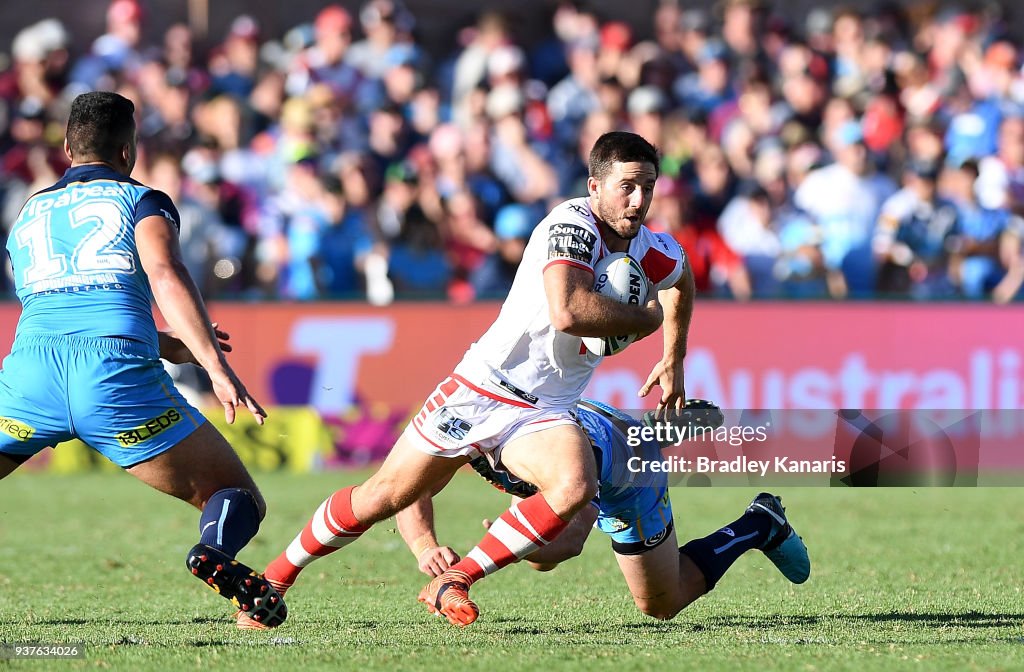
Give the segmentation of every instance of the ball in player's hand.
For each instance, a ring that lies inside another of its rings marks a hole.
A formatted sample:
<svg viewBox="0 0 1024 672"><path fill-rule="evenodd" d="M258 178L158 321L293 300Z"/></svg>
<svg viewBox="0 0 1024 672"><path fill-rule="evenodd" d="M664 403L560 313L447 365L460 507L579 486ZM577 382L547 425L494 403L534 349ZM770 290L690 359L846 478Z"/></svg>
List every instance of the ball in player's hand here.
<svg viewBox="0 0 1024 672"><path fill-rule="evenodd" d="M627 253L614 253L600 259L595 266L595 280L594 291L624 304L640 306L646 305L650 287L650 283L639 263ZM617 336L599 337L583 337L583 342L588 351L598 356L610 356L622 351L638 338L638 333Z"/></svg>

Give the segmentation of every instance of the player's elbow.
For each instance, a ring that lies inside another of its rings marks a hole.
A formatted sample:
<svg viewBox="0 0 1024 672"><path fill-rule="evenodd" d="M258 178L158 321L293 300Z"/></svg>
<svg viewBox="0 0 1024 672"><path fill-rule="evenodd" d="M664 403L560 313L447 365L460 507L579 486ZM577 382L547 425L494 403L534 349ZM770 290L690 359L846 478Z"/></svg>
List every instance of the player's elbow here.
<svg viewBox="0 0 1024 672"><path fill-rule="evenodd" d="M550 319L553 327L558 331L572 335L579 335L574 332L579 328L580 321L578 317L570 307L566 305L552 305L549 312Z"/></svg>
<svg viewBox="0 0 1024 672"><path fill-rule="evenodd" d="M187 268L181 260L175 259L170 259L160 263L151 265L144 269L149 280L154 295L158 297L163 291L180 286L183 279L190 277Z"/></svg>

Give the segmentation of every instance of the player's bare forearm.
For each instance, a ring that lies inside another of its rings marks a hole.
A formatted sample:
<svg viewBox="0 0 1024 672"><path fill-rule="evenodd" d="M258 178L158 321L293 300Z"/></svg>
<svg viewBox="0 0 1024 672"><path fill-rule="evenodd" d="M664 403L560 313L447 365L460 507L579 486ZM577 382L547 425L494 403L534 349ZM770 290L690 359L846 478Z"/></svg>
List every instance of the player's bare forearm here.
<svg viewBox="0 0 1024 672"><path fill-rule="evenodd" d="M199 293L183 264L174 262L154 268L155 273L146 270L149 276L154 298L161 313L176 336L191 352L200 366L211 371L227 366L223 354L218 345L215 333Z"/></svg>
<svg viewBox="0 0 1024 672"><path fill-rule="evenodd" d="M190 351L198 364L212 373L227 367L223 354L218 345L217 338L198 289L190 277L182 259L176 233L168 221L161 217L149 217L138 223L135 230L137 248L143 268L149 279L154 298L161 313L175 335Z"/></svg>
<svg viewBox="0 0 1024 672"><path fill-rule="evenodd" d="M422 496L411 505L398 513L396 519L400 534L417 561L418 569L429 576L439 576L461 558L449 547L440 545L436 538L431 492Z"/></svg>
<svg viewBox="0 0 1024 672"><path fill-rule="evenodd" d="M176 337L173 331L158 331L159 357L175 364L183 364L188 363L199 364L194 355L180 339ZM218 328L218 325L215 321L212 325L220 348L223 353L228 353L232 351L232 347L229 342L230 334Z"/></svg>
<svg viewBox="0 0 1024 672"><path fill-rule="evenodd" d="M695 287L692 271L686 266L680 279L674 286L661 292L659 296L665 314L664 325L664 349L662 359L656 364L638 393L640 397L646 397L655 385L659 386L662 392L657 405L657 409L670 408L681 409L685 403L685 386L683 364L686 355L689 329L693 311Z"/></svg>
<svg viewBox="0 0 1024 672"><path fill-rule="evenodd" d="M576 336L601 337L635 333L650 334L660 326L663 316L661 308L656 302L650 302L645 306L634 306L620 303L593 291L593 274L582 269L563 264L552 265L544 271L544 286L549 305L551 323L557 330Z"/></svg>
<svg viewBox="0 0 1024 672"><path fill-rule="evenodd" d="M424 550L438 546L434 524L432 498L430 494L426 493L412 504L401 511L396 516L396 522L400 535L414 556L418 558Z"/></svg>
<svg viewBox="0 0 1024 672"><path fill-rule="evenodd" d="M659 293L659 297L664 313L663 331L664 335L664 350L663 359L669 362L681 364L686 355L688 336L694 306L695 284L691 269L686 265L680 280L674 286Z"/></svg>

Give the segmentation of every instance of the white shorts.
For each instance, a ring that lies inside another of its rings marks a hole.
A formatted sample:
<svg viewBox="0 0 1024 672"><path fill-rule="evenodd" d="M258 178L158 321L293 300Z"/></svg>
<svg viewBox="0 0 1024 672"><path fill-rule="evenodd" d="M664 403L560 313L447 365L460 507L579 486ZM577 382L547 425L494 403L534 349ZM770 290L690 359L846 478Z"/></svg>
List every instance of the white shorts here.
<svg viewBox="0 0 1024 672"><path fill-rule="evenodd" d="M562 425L579 426L575 418L574 408L539 408L523 399L508 397L473 384L457 374L453 374L438 386L402 434L420 450L431 455L447 457L469 456L474 457L492 453L514 439L538 431Z"/></svg>

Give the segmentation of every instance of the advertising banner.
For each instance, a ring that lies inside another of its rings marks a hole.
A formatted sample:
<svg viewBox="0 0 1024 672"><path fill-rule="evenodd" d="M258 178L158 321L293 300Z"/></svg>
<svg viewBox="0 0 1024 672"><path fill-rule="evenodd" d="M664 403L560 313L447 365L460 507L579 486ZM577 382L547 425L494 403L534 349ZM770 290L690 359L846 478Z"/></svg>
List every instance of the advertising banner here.
<svg viewBox="0 0 1024 672"><path fill-rule="evenodd" d="M1024 309L983 304L779 303L736 304L707 302L696 305L686 363L686 396L710 399L724 409L822 410L853 409L1012 409L1021 407ZM324 461L331 466L358 466L380 459L434 386L452 371L469 345L491 324L500 306L494 303L455 306L444 304L406 304L380 308L348 303L276 304L212 304L211 316L231 333L234 350L229 359L252 394L266 406L309 406L322 418L331 433L336 450ZM661 335L656 334L603 361L586 391L589 397L624 408L641 410L653 407L657 398L637 399L637 391L662 353ZM9 348L19 310L17 305L0 305L0 347ZM271 451L261 453L267 463L281 460Z"/></svg>

